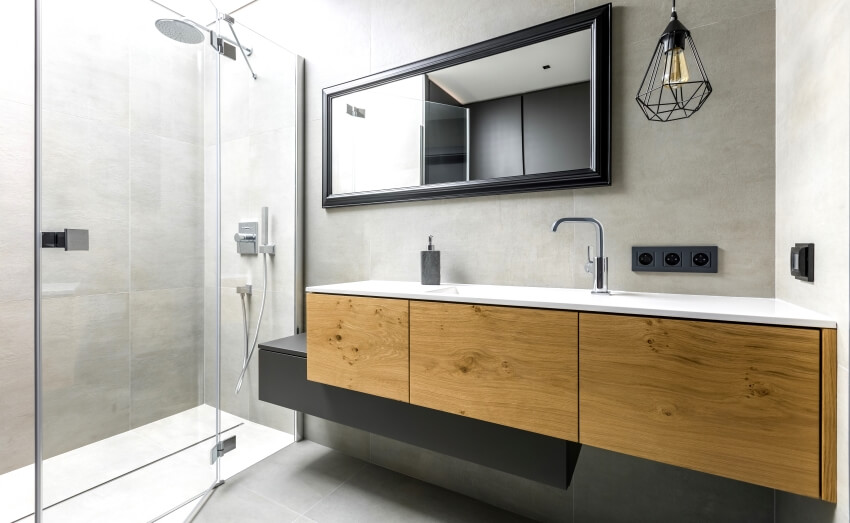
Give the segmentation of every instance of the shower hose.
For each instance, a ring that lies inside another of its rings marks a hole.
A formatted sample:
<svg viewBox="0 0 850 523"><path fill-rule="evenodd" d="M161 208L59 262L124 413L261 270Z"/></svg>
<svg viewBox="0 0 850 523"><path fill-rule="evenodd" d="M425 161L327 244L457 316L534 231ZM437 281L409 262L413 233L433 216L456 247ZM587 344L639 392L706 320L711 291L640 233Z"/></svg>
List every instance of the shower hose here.
<svg viewBox="0 0 850 523"><path fill-rule="evenodd" d="M245 374L246 374L248 367L257 345L258 337L265 307L267 292L267 258L268 254L263 253L263 294L255 331L252 341L249 343L248 319L247 314L245 294L241 294L243 317L243 325L245 349L243 356L243 364L235 389L236 395L240 392Z"/></svg>

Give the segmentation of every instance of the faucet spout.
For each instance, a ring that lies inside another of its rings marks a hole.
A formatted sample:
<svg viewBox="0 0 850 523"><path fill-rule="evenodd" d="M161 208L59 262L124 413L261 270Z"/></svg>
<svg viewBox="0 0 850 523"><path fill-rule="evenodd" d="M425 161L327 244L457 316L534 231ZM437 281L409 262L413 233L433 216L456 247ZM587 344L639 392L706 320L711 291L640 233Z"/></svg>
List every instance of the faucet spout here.
<svg viewBox="0 0 850 523"><path fill-rule="evenodd" d="M591 258L588 253L588 265L587 270L594 275L594 280L592 293L597 294L610 294L608 287L608 260L605 255L604 246L604 229L602 225L598 220L588 217L567 217L556 220L551 227L553 232L557 231L559 225L565 222L576 223L589 223L595 226L596 230L596 248L595 257Z"/></svg>

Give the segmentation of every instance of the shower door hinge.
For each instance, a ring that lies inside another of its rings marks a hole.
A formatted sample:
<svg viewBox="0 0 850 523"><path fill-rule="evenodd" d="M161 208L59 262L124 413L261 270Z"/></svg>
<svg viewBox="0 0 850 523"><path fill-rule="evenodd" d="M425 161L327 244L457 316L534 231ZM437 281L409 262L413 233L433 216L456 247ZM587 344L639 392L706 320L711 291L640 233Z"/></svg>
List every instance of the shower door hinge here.
<svg viewBox="0 0 850 523"><path fill-rule="evenodd" d="M213 31L210 31L210 45L218 52L222 55L235 61L236 59L236 47L226 41Z"/></svg>
<svg viewBox="0 0 850 523"><path fill-rule="evenodd" d="M219 442L218 445L214 445L210 452L210 465L214 464L222 456L236 448L236 437L235 435Z"/></svg>

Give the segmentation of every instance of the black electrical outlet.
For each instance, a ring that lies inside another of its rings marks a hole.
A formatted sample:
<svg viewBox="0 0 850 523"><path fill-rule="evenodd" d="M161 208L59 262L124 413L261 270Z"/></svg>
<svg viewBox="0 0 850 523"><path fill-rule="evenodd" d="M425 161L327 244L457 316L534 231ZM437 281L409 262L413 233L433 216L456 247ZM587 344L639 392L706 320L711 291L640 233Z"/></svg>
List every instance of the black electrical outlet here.
<svg viewBox="0 0 850 523"><path fill-rule="evenodd" d="M672 267L676 267L681 265L681 257L678 253L674 252L667 252L664 257L664 266Z"/></svg>
<svg viewBox="0 0 850 523"><path fill-rule="evenodd" d="M681 272L718 273L718 246L651 246L647 247L632 246L632 270L638 272Z"/></svg>

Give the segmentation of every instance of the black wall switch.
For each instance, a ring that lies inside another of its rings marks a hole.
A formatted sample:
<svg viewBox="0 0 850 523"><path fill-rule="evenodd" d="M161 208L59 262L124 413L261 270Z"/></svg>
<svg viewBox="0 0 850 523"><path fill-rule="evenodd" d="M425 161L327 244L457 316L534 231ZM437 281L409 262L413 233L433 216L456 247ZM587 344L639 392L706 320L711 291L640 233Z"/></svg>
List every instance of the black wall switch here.
<svg viewBox="0 0 850 523"><path fill-rule="evenodd" d="M790 272L796 278L803 281L810 282L814 281L814 243L798 243L791 248L790 259Z"/></svg>

